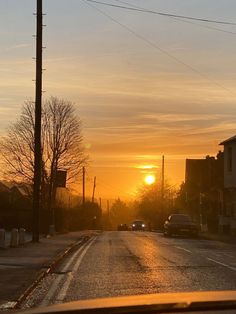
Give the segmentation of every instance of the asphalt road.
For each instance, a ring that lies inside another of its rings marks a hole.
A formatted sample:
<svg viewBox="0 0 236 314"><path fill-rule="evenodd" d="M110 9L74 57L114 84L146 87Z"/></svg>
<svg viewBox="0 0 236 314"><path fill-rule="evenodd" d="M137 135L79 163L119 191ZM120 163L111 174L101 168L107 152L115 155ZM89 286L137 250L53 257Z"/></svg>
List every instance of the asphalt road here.
<svg viewBox="0 0 236 314"><path fill-rule="evenodd" d="M52 274L48 275L32 293L22 306L23 308L53 304L82 299L140 294L167 292L217 290L236 290L236 246L214 241L176 237L167 239L160 234L145 232L103 232L67 257Z"/></svg>

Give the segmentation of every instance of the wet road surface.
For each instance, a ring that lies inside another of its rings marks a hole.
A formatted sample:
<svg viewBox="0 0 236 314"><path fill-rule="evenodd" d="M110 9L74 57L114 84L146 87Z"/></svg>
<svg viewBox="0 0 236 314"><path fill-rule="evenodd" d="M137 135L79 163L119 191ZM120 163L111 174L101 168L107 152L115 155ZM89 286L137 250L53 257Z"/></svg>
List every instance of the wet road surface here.
<svg viewBox="0 0 236 314"><path fill-rule="evenodd" d="M48 275L31 294L23 304L22 308L38 306L43 306L77 300L104 297L166 292L217 290L236 290L236 246L219 242L199 239L179 238L166 238L161 234L145 232L117 232L104 232L91 240L67 257L63 261L52 274Z"/></svg>

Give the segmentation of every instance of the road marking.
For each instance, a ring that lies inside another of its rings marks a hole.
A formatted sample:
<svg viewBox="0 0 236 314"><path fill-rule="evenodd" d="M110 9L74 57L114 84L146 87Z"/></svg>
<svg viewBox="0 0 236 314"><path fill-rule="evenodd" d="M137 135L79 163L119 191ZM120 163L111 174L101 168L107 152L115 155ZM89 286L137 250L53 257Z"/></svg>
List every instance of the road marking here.
<svg viewBox="0 0 236 314"><path fill-rule="evenodd" d="M44 299L40 304L41 308L42 307L48 306L52 298L56 292L59 286L60 288L61 281L63 281L66 275L67 276L69 275L67 274L62 274L64 275L59 275L53 282L47 294ZM95 237L92 241L90 240L81 246L74 254L70 259L66 265L62 268L62 272L64 272L66 273L69 269L74 261L85 247L89 244L95 240Z"/></svg>
<svg viewBox="0 0 236 314"><path fill-rule="evenodd" d="M222 266L226 267L231 270L236 271L236 268L223 263L210 258L206 258L209 260L213 262Z"/></svg>
<svg viewBox="0 0 236 314"><path fill-rule="evenodd" d="M56 299L56 301L61 302L65 299L66 295L72 280L73 280L73 274L71 273L69 273L66 280L60 290ZM78 269L84 257L88 250L95 240L95 237L84 249L78 258L75 265L74 266L72 272L74 273L79 270Z"/></svg>
<svg viewBox="0 0 236 314"><path fill-rule="evenodd" d="M191 253L193 253L191 251L181 247L177 246L175 246L175 248L186 251L186 252Z"/></svg>

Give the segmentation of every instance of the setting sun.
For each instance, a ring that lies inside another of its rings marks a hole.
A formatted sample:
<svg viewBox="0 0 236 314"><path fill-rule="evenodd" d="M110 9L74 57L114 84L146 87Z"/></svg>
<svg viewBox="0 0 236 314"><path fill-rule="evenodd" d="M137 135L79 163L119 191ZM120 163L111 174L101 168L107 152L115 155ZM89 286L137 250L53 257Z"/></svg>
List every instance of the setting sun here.
<svg viewBox="0 0 236 314"><path fill-rule="evenodd" d="M155 176L153 175L147 175L145 178L145 183L148 185L150 185L154 183L155 181Z"/></svg>

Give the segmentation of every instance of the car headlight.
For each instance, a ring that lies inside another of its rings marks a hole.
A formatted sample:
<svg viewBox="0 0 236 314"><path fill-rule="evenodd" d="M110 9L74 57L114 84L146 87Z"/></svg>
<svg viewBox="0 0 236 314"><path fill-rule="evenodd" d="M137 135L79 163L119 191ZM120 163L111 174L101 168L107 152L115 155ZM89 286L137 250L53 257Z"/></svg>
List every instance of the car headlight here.
<svg viewBox="0 0 236 314"><path fill-rule="evenodd" d="M142 224L142 227L145 227L145 224Z"/></svg>

